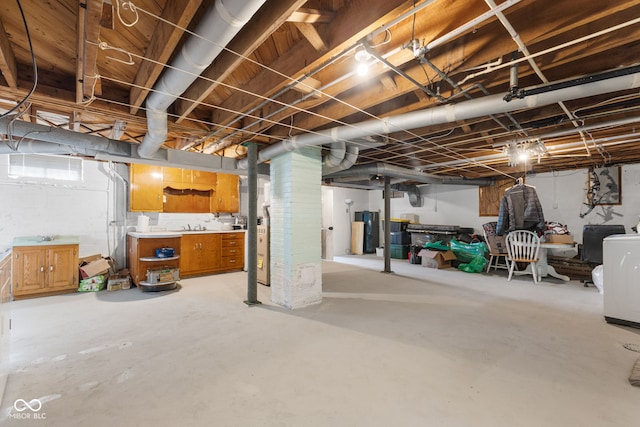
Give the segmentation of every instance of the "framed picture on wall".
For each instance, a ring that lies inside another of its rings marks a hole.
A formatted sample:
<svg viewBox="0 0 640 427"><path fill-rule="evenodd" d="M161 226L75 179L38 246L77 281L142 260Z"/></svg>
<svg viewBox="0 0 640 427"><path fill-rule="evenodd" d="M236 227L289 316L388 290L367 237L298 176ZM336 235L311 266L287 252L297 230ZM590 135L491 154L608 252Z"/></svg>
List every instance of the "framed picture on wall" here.
<svg viewBox="0 0 640 427"><path fill-rule="evenodd" d="M589 174L589 193L592 197L596 205L621 205L621 169L618 165L612 167L602 167L590 169Z"/></svg>

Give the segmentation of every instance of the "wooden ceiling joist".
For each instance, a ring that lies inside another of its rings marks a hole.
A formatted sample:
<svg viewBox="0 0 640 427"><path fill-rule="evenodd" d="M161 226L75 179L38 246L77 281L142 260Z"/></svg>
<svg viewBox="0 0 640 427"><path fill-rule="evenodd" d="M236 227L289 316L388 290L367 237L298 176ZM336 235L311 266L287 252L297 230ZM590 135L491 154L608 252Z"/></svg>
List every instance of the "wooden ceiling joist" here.
<svg viewBox="0 0 640 427"><path fill-rule="evenodd" d="M316 27L312 24L302 22L298 23L294 23L296 27L307 40L318 52L323 53L327 51L328 47L323 38L318 31Z"/></svg>
<svg viewBox="0 0 640 427"><path fill-rule="evenodd" d="M136 113L146 98L150 89L156 82L164 68L164 64L169 60L183 33L181 29L187 27L191 18L202 2L202 0L186 0L182 1L169 1L161 16L163 20L175 23L175 25L169 25L159 20L145 54L145 60L141 63L130 91L130 110L132 114Z"/></svg>
<svg viewBox="0 0 640 427"><path fill-rule="evenodd" d="M298 23L307 23L311 24L316 23L328 23L332 22L336 15L335 12L329 11L325 11L314 9L305 8L301 8L296 11L292 13L290 17L286 20L289 22Z"/></svg>
<svg viewBox="0 0 640 427"><path fill-rule="evenodd" d="M13 51L2 21L0 21L0 69L9 87L16 88L18 79L17 74L17 65Z"/></svg>
<svg viewBox="0 0 640 427"><path fill-rule="evenodd" d="M99 86L96 91L97 59L98 44L100 29L100 22L102 17L103 1L99 0L88 1L78 0L77 52L76 53L77 60L76 67L76 102L80 103L100 93Z"/></svg>
<svg viewBox="0 0 640 427"><path fill-rule="evenodd" d="M247 27L236 36L229 45L227 50L223 51L218 57L215 62L202 73L203 79L197 79L184 94L182 98L176 102L177 123L181 121L218 86L220 81L224 81L244 60L244 58L250 54L270 37L272 33L282 25L291 14L307 1L305 0L281 0L276 3L271 1L267 10L260 10L251 21L248 28Z"/></svg>

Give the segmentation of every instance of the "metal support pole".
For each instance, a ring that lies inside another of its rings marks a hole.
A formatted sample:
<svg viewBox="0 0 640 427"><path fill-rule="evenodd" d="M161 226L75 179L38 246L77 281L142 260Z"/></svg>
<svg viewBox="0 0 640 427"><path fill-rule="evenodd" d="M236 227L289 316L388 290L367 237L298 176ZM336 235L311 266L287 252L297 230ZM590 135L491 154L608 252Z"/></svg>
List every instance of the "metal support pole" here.
<svg viewBox="0 0 640 427"><path fill-rule="evenodd" d="M262 303L257 300L257 195L257 152L258 148L256 143L247 143L248 153L248 222L247 226L248 240L248 254L247 299L245 303L250 306Z"/></svg>
<svg viewBox="0 0 640 427"><path fill-rule="evenodd" d="M390 201L390 184L391 178L385 175L384 180L384 249L384 262L385 266L383 272L388 273L394 273L391 269L390 255L391 251L391 224Z"/></svg>

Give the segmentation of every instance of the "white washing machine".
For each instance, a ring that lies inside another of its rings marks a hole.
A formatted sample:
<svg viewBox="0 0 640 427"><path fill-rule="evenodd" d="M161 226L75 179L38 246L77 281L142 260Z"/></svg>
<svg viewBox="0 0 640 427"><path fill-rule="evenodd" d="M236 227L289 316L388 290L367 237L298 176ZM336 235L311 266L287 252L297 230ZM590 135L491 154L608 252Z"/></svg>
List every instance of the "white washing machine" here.
<svg viewBox="0 0 640 427"><path fill-rule="evenodd" d="M640 235L636 234L606 236L603 241L603 283L604 315L607 322L620 324L640 328Z"/></svg>

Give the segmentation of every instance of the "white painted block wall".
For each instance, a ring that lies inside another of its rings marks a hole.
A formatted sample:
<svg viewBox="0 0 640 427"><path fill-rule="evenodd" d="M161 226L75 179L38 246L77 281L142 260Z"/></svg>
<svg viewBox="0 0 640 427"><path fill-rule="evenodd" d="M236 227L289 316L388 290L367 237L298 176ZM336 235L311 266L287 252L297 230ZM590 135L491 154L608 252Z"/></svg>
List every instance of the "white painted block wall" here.
<svg viewBox="0 0 640 427"><path fill-rule="evenodd" d="M583 204L587 188L587 169L539 174L527 176L526 183L535 186L544 211L545 219L567 225L576 242L581 243L583 226L589 224L624 224L627 233L632 233L631 227L637 224L640 213L640 165L622 165L621 205L599 206L583 218L579 218L581 213L586 212L586 208ZM497 216L479 216L478 186L438 185L421 185L420 189L423 199L423 207L416 208L411 206L408 197L391 199L391 217L399 217L406 212L418 215L420 224L428 224L456 225L473 228L480 235L483 223L497 220ZM343 200L348 197L355 201L352 211L365 209L382 212L379 217L383 218L384 204L382 197L382 190L361 190L343 189L339 192L337 187L334 191L334 212L333 225L337 232L333 239L335 255L343 254L349 249L349 240L339 237L338 232L345 233L349 225L343 206ZM557 254L572 256L577 250Z"/></svg>
<svg viewBox="0 0 640 427"><path fill-rule="evenodd" d="M271 256L270 260L271 282L271 298L274 303L293 309L321 302L322 295L321 246L321 164L320 151L316 146L281 155L271 160L271 191L270 195L271 213L270 227Z"/></svg>
<svg viewBox="0 0 640 427"><path fill-rule="evenodd" d="M38 235L77 235L80 239L80 256L96 254L115 255L123 261L125 252L123 236L127 195L125 186L121 180L113 175L108 163L89 160L83 160L83 182L69 183L38 181L31 179L16 179L8 176L9 155L0 155L0 196L2 200L0 204L0 248L9 247L15 237ZM113 173L118 172L126 178L128 174L127 166L115 165Z"/></svg>

